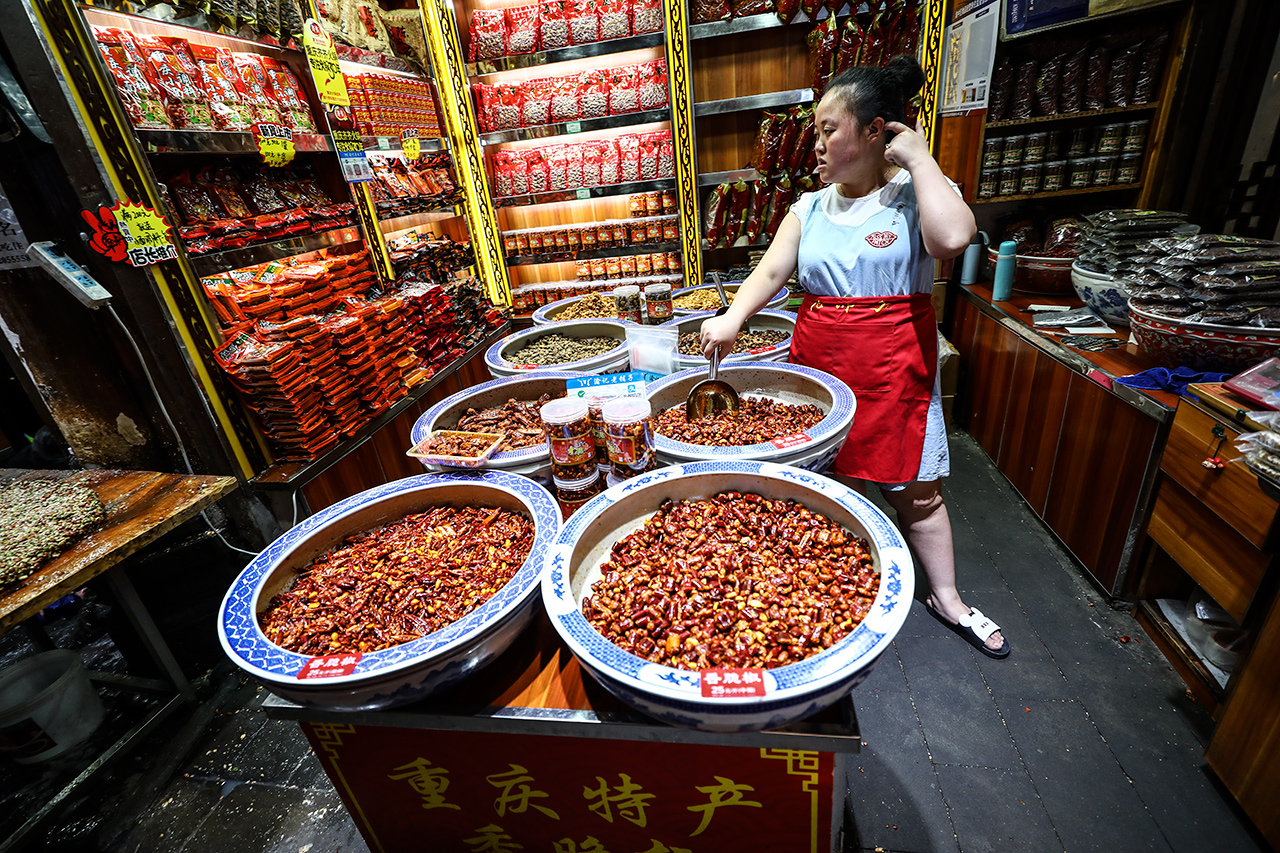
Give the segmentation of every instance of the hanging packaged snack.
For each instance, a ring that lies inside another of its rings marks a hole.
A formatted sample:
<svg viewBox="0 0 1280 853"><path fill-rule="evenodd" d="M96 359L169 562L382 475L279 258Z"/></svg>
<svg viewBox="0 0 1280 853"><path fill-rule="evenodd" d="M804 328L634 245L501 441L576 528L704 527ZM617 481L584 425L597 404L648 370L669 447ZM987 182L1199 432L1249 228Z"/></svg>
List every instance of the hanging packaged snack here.
<svg viewBox="0 0 1280 853"><path fill-rule="evenodd" d="M818 10L824 5L824 0L800 0L799 11L805 14L810 22L813 22L816 18Z"/></svg>
<svg viewBox="0 0 1280 853"><path fill-rule="evenodd" d="M722 20L726 20L732 17L732 8L729 0L692 0L691 7L692 23L705 23Z"/></svg>
<svg viewBox="0 0 1280 853"><path fill-rule="evenodd" d="M723 183L713 188L707 200L705 234L707 243L710 248L717 248L723 233L731 200L731 184Z"/></svg>
<svg viewBox="0 0 1280 853"><path fill-rule="evenodd" d="M639 66L638 92L639 100L639 109L643 111L665 107L669 104L668 81L665 61L659 60Z"/></svg>
<svg viewBox="0 0 1280 853"><path fill-rule="evenodd" d="M158 93L145 74L143 67L143 60L129 32L116 28L95 28L94 31L101 55L117 89L121 103L134 127L140 129L156 129L173 127L172 123Z"/></svg>
<svg viewBox="0 0 1280 853"><path fill-rule="evenodd" d="M785 113L774 113L765 111L763 114L756 137L754 151L750 164L760 175L765 176L772 174L775 165L786 117Z"/></svg>
<svg viewBox="0 0 1280 853"><path fill-rule="evenodd" d="M286 43L291 39L300 39L304 28L304 19L299 0L279 0L279 14L282 44Z"/></svg>
<svg viewBox="0 0 1280 853"><path fill-rule="evenodd" d="M531 53L538 50L538 34L539 6L531 6L509 7L503 10L506 30L506 45L507 55L519 55Z"/></svg>
<svg viewBox="0 0 1280 853"><path fill-rule="evenodd" d="M1145 40L1141 46L1132 100L1132 104L1145 104L1153 102L1156 98L1163 69L1169 36L1168 32L1162 31Z"/></svg>
<svg viewBox="0 0 1280 853"><path fill-rule="evenodd" d="M861 46L860 64L866 66L880 66L887 64L889 51L891 50L892 28L893 17L891 12L886 9L875 15L864 31Z"/></svg>
<svg viewBox="0 0 1280 853"><path fill-rule="evenodd" d="M563 146L565 161L566 189L577 189L585 186L583 176L583 157L584 153L582 145Z"/></svg>
<svg viewBox="0 0 1280 853"><path fill-rule="evenodd" d="M641 179L641 146L639 137L632 135L626 135L616 138L616 144L619 152L620 162L620 177L619 182L624 183L634 182Z"/></svg>
<svg viewBox="0 0 1280 853"><path fill-rule="evenodd" d="M563 0L543 0L538 7L538 25L541 50L552 50L568 47L570 43L568 21L566 17Z"/></svg>
<svg viewBox="0 0 1280 853"><path fill-rule="evenodd" d="M747 182L740 180L732 183L731 194L725 220L724 232L720 242L721 247L732 247L744 233L746 224L746 218L751 196L751 187Z"/></svg>
<svg viewBox="0 0 1280 853"><path fill-rule="evenodd" d="M1086 67L1086 84L1084 104L1085 110L1099 110L1107 107L1107 84L1111 62L1111 49L1104 45L1098 45L1090 51Z"/></svg>
<svg viewBox="0 0 1280 853"><path fill-rule="evenodd" d="M1112 55L1107 78L1107 107L1125 107L1131 105L1138 71L1138 65L1141 43L1119 49Z"/></svg>
<svg viewBox="0 0 1280 853"><path fill-rule="evenodd" d="M578 120L581 113L580 106L578 77L563 77L555 79L551 89L551 123L560 123Z"/></svg>
<svg viewBox="0 0 1280 853"><path fill-rule="evenodd" d="M210 0L208 14L210 23L227 28L233 34L238 27L237 8L237 0Z"/></svg>
<svg viewBox="0 0 1280 853"><path fill-rule="evenodd" d="M256 0L257 33L268 35L279 40L281 31L280 22L280 12L278 0Z"/></svg>
<svg viewBox="0 0 1280 853"><path fill-rule="evenodd" d="M860 64L862 53L862 47L864 34L856 15L851 15L841 29L840 43L835 57L835 69L836 73Z"/></svg>
<svg viewBox="0 0 1280 853"><path fill-rule="evenodd" d="M1040 65L1035 82L1036 115L1046 116L1058 114L1059 109L1059 100L1062 78L1062 67L1065 55L1058 55L1047 60Z"/></svg>
<svg viewBox="0 0 1280 853"><path fill-rule="evenodd" d="M566 0L566 14L569 18L571 42L576 45L594 43L600 41L599 15L595 0Z"/></svg>
<svg viewBox="0 0 1280 853"><path fill-rule="evenodd" d="M254 110L255 121L286 125L284 117L276 103L260 59L257 55L237 52L232 54L236 70L243 85L243 91Z"/></svg>
<svg viewBox="0 0 1280 853"><path fill-rule="evenodd" d="M566 146L554 146L545 150L545 156L547 164L548 182L548 189L552 191L563 191L569 188L567 177L567 163Z"/></svg>
<svg viewBox="0 0 1280 853"><path fill-rule="evenodd" d="M772 173L786 168L790 162L790 155L795 153L795 149L800 136L803 125L808 121L808 113L804 107L799 105L791 107L787 110L785 123L783 124L778 149L777 159L772 165Z"/></svg>
<svg viewBox="0 0 1280 853"><path fill-rule="evenodd" d="M1084 104L1086 83L1085 72L1088 56L1088 48L1086 47L1064 56L1062 63L1061 82L1058 98L1058 113L1067 114L1082 111Z"/></svg>
<svg viewBox="0 0 1280 853"><path fill-rule="evenodd" d="M632 28L633 34L638 35L662 31L664 23L662 4L657 0L633 0L632 9Z"/></svg>
<svg viewBox="0 0 1280 853"><path fill-rule="evenodd" d="M1035 90L1039 65L1033 58L1018 63L1016 81L1014 87L1009 117L1015 119L1021 119L1030 118L1034 113Z"/></svg>
<svg viewBox="0 0 1280 853"><path fill-rule="evenodd" d="M199 80L207 97L212 119L217 130L232 131L244 131L253 124L253 115L251 107L245 103L241 95L242 85L234 67L234 62L228 50L209 45L196 43L190 45L193 59L199 71Z"/></svg>
<svg viewBox="0 0 1280 853"><path fill-rule="evenodd" d="M143 59L143 70L152 86L159 94L174 128L189 130L213 130L213 120L204 94L193 77L198 71L185 56L181 59L174 52L170 44L158 36L135 36L135 42Z"/></svg>
<svg viewBox="0 0 1280 853"><path fill-rule="evenodd" d="M638 77L635 66L626 66L613 69L610 75L609 104L609 114L614 115L629 114L639 110Z"/></svg>
<svg viewBox="0 0 1280 853"><path fill-rule="evenodd" d="M768 208L765 217L763 232L767 238L772 239L791 206L794 192L792 180L788 175L783 175L774 184L771 191Z"/></svg>
<svg viewBox="0 0 1280 853"><path fill-rule="evenodd" d="M819 99L824 91L831 74L838 41L838 27L834 16L829 16L817 25L806 38L810 56L811 77L815 100Z"/></svg>
<svg viewBox="0 0 1280 853"><path fill-rule="evenodd" d="M999 121L1007 118L1012 99L1014 84L1014 68L1011 58L1003 57L998 62L993 72L988 105L988 121Z"/></svg>
<svg viewBox="0 0 1280 853"><path fill-rule="evenodd" d="M501 58L507 54L506 37L506 25L503 9L477 10L472 12L469 35L468 58L471 62Z"/></svg>
<svg viewBox="0 0 1280 853"><path fill-rule="evenodd" d="M776 5L776 15L783 25L790 24L800 10L800 0L777 0Z"/></svg>
<svg viewBox="0 0 1280 853"><path fill-rule="evenodd" d="M596 69L582 72L579 76L579 89L580 115L583 120L589 119L602 118L609 114L609 75L606 69Z"/></svg>
<svg viewBox="0 0 1280 853"><path fill-rule="evenodd" d="M913 56L917 54L920 34L920 6L913 0L908 0L898 14L897 35L894 46L888 53L889 58L899 55Z"/></svg>
<svg viewBox="0 0 1280 853"><path fill-rule="evenodd" d="M762 181L752 184L751 197L747 214L746 239L748 246L757 243L763 233L765 228L769 202L772 196L772 188Z"/></svg>
<svg viewBox="0 0 1280 853"><path fill-rule="evenodd" d="M600 40L606 40L629 37L631 33L631 0L598 0L600 23Z"/></svg>
<svg viewBox="0 0 1280 853"><path fill-rule="evenodd" d="M661 213L665 215L673 215L678 213L678 204L676 194L674 190L662 190L660 196Z"/></svg>
<svg viewBox="0 0 1280 853"><path fill-rule="evenodd" d="M743 17L752 15L773 13L776 9L775 0L732 0L732 13L733 17Z"/></svg>
<svg viewBox="0 0 1280 853"><path fill-rule="evenodd" d="M296 132L314 133L316 129L308 104L295 75L289 67L270 57L261 57L260 62L276 103L287 123Z"/></svg>
<svg viewBox="0 0 1280 853"><path fill-rule="evenodd" d="M800 129L797 137L792 147L789 161L785 165L786 171L793 174L804 170L806 162L814 150L815 132L814 112L812 108L799 106L796 110L796 122Z"/></svg>

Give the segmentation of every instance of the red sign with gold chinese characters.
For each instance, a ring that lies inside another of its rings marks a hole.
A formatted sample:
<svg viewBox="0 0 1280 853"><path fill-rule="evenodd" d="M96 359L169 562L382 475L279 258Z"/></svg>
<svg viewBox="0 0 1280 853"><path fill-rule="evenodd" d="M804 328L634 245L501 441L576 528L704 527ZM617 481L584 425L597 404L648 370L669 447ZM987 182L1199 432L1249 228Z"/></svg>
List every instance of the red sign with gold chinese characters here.
<svg viewBox="0 0 1280 853"><path fill-rule="evenodd" d="M372 850L539 851L566 853L711 853L735 850L817 851L831 849L833 754L779 749L587 739L306 722L302 728L342 798Z"/></svg>

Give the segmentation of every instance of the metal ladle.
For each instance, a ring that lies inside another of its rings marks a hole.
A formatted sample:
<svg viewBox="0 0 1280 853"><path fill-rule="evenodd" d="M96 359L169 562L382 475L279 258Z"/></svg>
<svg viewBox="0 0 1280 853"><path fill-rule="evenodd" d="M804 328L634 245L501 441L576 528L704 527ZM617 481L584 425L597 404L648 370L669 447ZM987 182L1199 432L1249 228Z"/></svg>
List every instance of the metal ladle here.
<svg viewBox="0 0 1280 853"><path fill-rule="evenodd" d="M736 412L740 406L738 394L732 386L717 378L720 358L718 347L711 355L708 378L697 383L691 388L686 403L686 420L692 421L706 417L721 411ZM728 301L717 273L713 272L712 276L723 306L716 312L716 317L721 315L728 309Z"/></svg>

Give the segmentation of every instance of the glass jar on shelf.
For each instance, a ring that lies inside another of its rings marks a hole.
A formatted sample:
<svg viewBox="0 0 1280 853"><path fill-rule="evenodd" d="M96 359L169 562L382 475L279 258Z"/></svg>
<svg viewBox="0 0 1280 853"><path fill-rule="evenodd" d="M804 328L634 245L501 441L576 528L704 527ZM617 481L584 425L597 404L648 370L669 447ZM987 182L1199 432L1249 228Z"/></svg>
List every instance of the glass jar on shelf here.
<svg viewBox="0 0 1280 853"><path fill-rule="evenodd" d="M1093 172L1093 157L1079 157L1069 161L1067 169L1067 188L1072 189L1081 189L1091 185Z"/></svg>
<svg viewBox="0 0 1280 853"><path fill-rule="evenodd" d="M1041 178L1041 191L1046 192L1055 192L1064 188L1066 173L1066 162L1062 160L1054 160L1044 163Z"/></svg>
<svg viewBox="0 0 1280 853"><path fill-rule="evenodd" d="M1117 167L1119 158L1113 154L1094 158L1091 185L1099 187L1112 185L1115 181Z"/></svg>
<svg viewBox="0 0 1280 853"><path fill-rule="evenodd" d="M1115 183L1120 184L1129 184L1138 182L1142 167L1142 155L1138 153L1128 153L1121 156L1116 168Z"/></svg>

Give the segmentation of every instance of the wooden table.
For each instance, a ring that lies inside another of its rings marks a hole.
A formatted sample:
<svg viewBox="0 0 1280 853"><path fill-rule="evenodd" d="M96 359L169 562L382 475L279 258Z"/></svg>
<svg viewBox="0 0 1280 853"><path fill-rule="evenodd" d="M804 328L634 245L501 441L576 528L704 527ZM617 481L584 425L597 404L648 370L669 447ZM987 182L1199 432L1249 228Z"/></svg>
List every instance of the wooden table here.
<svg viewBox="0 0 1280 853"><path fill-rule="evenodd" d="M22 839L53 813L54 808L84 781L139 742L175 709L196 696L193 689L126 575L122 561L188 520L236 488L239 482L232 477L187 475L112 470L52 471L0 469L0 483L41 481L70 483L94 489L105 505L106 523L48 562L19 587L0 597L0 632L22 623L65 595L104 575L124 612L167 681L93 673L93 679L171 696L121 737L8 838L0 842L0 853L19 847Z"/></svg>

